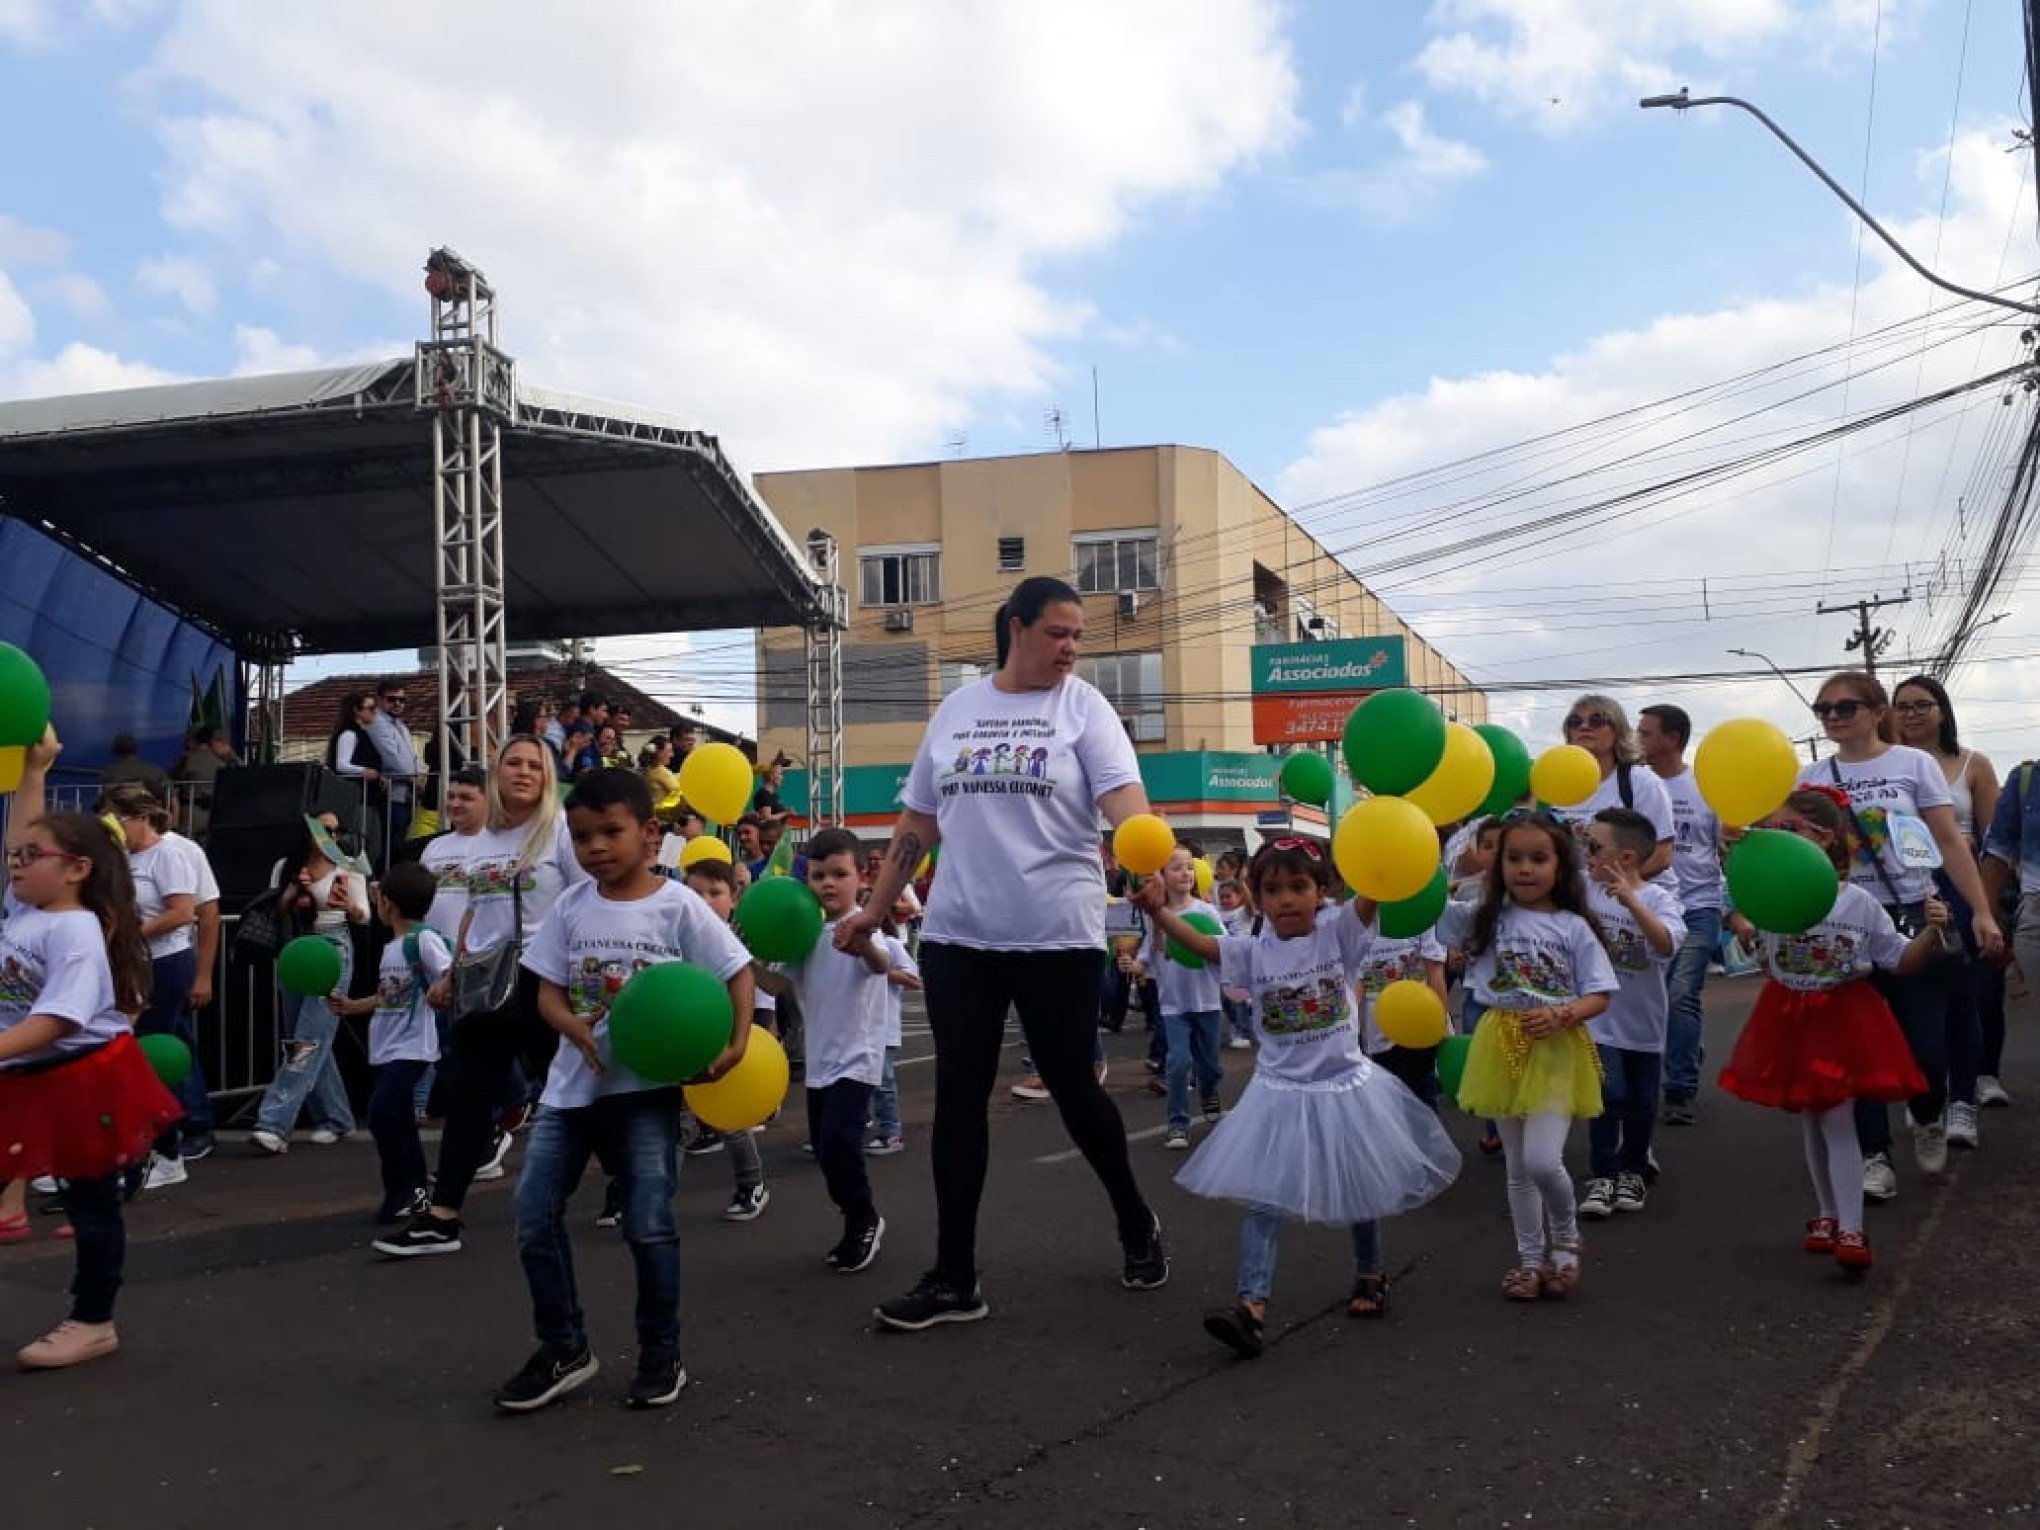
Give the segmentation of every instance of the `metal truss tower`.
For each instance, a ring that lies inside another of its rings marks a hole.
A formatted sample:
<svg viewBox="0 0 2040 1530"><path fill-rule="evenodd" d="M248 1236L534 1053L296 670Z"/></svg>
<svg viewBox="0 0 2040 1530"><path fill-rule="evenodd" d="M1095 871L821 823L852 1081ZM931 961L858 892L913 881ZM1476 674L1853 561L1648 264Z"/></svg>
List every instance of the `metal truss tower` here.
<svg viewBox="0 0 2040 1530"><path fill-rule="evenodd" d="M515 361L497 348L496 296L481 272L449 249L440 247L427 257L425 285L431 300L431 338L416 347L416 407L432 417L439 707L439 757L442 772L460 761L489 763L503 744L508 722L503 539L502 427L516 422Z"/></svg>
<svg viewBox="0 0 2040 1530"><path fill-rule="evenodd" d="M808 790L807 818L811 827L842 824L844 816L843 668L842 639L848 625L846 593L840 582L839 552L835 538L817 527L808 534L807 551L820 587L821 604L804 630Z"/></svg>

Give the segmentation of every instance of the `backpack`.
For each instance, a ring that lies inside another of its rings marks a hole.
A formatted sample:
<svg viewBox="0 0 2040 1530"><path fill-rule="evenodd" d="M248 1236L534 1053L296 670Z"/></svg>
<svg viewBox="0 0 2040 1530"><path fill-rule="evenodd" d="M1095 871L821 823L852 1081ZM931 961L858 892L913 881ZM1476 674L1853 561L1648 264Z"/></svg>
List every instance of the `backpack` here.
<svg viewBox="0 0 2040 1530"><path fill-rule="evenodd" d="M412 996L414 1003L417 996L427 991L431 985L422 962L420 943L420 934L429 931L437 936L451 949L451 943L445 941L445 937L428 925L418 922L402 938L403 956L412 976L413 984Z"/></svg>

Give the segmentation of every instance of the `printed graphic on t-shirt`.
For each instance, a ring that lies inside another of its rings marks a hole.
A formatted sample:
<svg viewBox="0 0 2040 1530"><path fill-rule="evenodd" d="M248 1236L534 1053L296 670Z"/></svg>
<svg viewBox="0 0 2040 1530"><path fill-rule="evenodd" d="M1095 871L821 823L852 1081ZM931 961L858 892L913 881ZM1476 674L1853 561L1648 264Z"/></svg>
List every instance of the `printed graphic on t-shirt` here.
<svg viewBox="0 0 2040 1530"><path fill-rule="evenodd" d="M1523 993L1556 1001L1572 997L1570 964L1562 953L1536 947L1513 946L1498 937L1494 952L1494 971L1490 991L1498 998L1504 994Z"/></svg>
<svg viewBox="0 0 2040 1530"><path fill-rule="evenodd" d="M527 894L535 892L537 885L536 866L520 858L509 860L492 859L473 863L467 877L470 895L474 899L508 896L512 894L512 872L517 872L518 891Z"/></svg>
<svg viewBox="0 0 2040 1530"><path fill-rule="evenodd" d="M1406 950L1370 959L1358 975L1357 985L1364 996L1372 1000L1392 983L1399 981L1425 981L1427 976L1422 953L1414 946Z"/></svg>
<svg viewBox="0 0 2040 1530"><path fill-rule="evenodd" d="M956 734L956 751L948 767L937 774L936 789L943 798L985 794L1016 794L1053 797L1057 782L1048 775L1049 743L1055 736L1055 728L1047 719L1020 717L977 719L969 732Z"/></svg>
<svg viewBox="0 0 2040 1530"><path fill-rule="evenodd" d="M33 970L11 951L0 957L0 1008L19 1008L26 1014L39 995L42 985L41 974Z"/></svg>
<svg viewBox="0 0 2040 1530"><path fill-rule="evenodd" d="M1779 975L1817 979L1825 986L1834 986L1848 979L1859 968L1858 953L1861 942L1853 933L1837 929L1817 929L1806 934L1777 936L1771 965Z"/></svg>
<svg viewBox="0 0 2040 1530"><path fill-rule="evenodd" d="M574 971L568 989L569 1006L576 1014L606 1014L616 997L632 976L654 964L648 957L633 958L582 956Z"/></svg>
<svg viewBox="0 0 2040 1530"><path fill-rule="evenodd" d="M1632 926L1603 918L1602 922L1612 965L1620 972L1644 972L1652 967L1652 956L1649 946L1639 930Z"/></svg>
<svg viewBox="0 0 2040 1530"><path fill-rule="evenodd" d="M1336 974L1293 984L1279 985L1263 990L1262 1026L1270 1036L1291 1036L1333 1028L1350 1019L1347 984Z"/></svg>
<svg viewBox="0 0 2040 1530"><path fill-rule="evenodd" d="M380 971L378 975L377 1006L379 1010L402 1011L408 1010L416 983L415 978L407 968L401 972Z"/></svg>

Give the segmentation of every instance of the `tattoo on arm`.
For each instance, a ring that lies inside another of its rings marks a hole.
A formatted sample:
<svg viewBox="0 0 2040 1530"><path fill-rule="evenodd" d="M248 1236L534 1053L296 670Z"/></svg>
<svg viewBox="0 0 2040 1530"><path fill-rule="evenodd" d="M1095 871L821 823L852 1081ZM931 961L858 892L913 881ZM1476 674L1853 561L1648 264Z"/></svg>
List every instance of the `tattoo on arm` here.
<svg viewBox="0 0 2040 1530"><path fill-rule="evenodd" d="M918 866L925 850L922 838L911 830L899 835L895 840L890 857L891 863L905 872L909 878Z"/></svg>

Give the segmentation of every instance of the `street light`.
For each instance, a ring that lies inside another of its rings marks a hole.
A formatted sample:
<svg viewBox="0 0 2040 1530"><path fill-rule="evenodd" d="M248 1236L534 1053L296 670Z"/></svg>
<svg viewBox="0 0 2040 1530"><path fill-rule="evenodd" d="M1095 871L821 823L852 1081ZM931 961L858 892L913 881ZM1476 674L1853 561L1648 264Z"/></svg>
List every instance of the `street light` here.
<svg viewBox="0 0 2040 1530"><path fill-rule="evenodd" d="M1732 96L1691 97L1684 86L1677 93L1645 97L1638 102L1641 109L1670 108L1681 112L1697 106L1725 105L1739 108L1756 118L1798 158L1914 271L1931 284L1966 298L2029 315L2040 315L2040 307L1969 288L1942 278L1926 268L1891 235L1876 219L1776 122L1754 104Z"/></svg>
<svg viewBox="0 0 2040 1530"><path fill-rule="evenodd" d="M1768 656L1760 652L1738 647L1726 649L1732 655L1760 660L1786 685L1801 702L1811 708L1812 703L1789 675ZM1810 759L1817 760L1818 735L1796 738L1794 743L1803 744L1807 747Z"/></svg>

